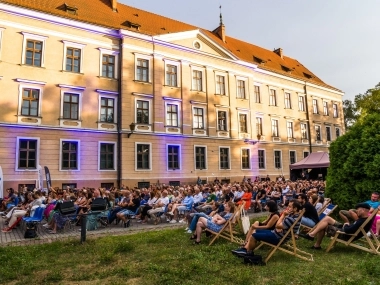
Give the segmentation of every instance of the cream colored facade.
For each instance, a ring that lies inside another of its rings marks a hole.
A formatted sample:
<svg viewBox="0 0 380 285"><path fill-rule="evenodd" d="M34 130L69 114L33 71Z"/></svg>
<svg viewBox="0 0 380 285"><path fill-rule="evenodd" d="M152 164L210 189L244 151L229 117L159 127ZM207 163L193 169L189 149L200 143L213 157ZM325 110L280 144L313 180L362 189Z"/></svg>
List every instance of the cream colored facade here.
<svg viewBox="0 0 380 285"><path fill-rule="evenodd" d="M108 183L141 186L145 183L194 183L198 177L207 181L219 180L240 181L245 177L253 179L257 176L289 176L290 157L299 162L310 151L328 151L329 143L343 133L342 92L288 76L263 69L258 65L242 61L199 29L160 36L150 36L128 30L111 29L46 15L44 22L37 19L42 15L22 8L0 4L0 88L2 92L0 99L0 163L4 172L5 187L16 187L20 184L35 184L37 177L36 167L20 167L20 157L26 153L20 147L21 142L31 139L37 143L35 166L49 166L54 186L62 187L66 184L95 187ZM29 38L43 43L41 68L26 64L26 43ZM22 115L23 93L25 89L39 90L38 115ZM78 98L78 119L65 119L64 108L65 93ZM80 71L66 72L68 47L80 50ZM114 78L102 77L103 54L114 56ZM114 103L112 122L101 122L102 97ZM74 141L73 167L63 167L63 144ZM112 168L101 169L102 154L112 158ZM112 150L104 153L100 150L101 145L113 145ZM301 125L306 126L306 133L301 131ZM130 130L131 123L135 124L135 130ZM317 103L318 113L313 112ZM257 143L257 133L261 135ZM317 140L317 127L320 135Z"/></svg>

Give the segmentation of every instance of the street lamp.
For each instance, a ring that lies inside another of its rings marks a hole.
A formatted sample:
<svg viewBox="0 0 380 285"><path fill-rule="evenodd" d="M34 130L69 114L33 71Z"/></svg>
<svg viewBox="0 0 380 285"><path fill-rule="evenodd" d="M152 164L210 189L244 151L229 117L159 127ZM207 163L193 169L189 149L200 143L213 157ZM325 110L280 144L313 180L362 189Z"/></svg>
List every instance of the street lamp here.
<svg viewBox="0 0 380 285"><path fill-rule="evenodd" d="M129 126L130 127L130 131L132 132L128 133L128 136L126 137L130 138L130 137L133 133L135 130L136 125L133 121Z"/></svg>

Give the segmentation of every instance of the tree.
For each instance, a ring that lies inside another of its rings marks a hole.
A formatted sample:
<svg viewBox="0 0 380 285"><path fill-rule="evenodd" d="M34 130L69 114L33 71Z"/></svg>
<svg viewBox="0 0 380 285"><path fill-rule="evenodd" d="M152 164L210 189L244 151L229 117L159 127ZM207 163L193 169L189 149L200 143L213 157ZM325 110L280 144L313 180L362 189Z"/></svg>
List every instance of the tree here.
<svg viewBox="0 0 380 285"><path fill-rule="evenodd" d="M328 170L327 181L327 186L325 195L332 198L334 203L338 204L341 209L351 209L356 203L370 199L369 198L372 191L379 191L380 187L380 113L371 113L369 112L351 127L350 131L340 137L330 145L330 166Z"/></svg>
<svg viewBox="0 0 380 285"><path fill-rule="evenodd" d="M353 125L354 125L358 118L358 114L356 106L354 102L350 100L344 100L343 103L343 109L344 117L345 129L347 130Z"/></svg>
<svg viewBox="0 0 380 285"><path fill-rule="evenodd" d="M378 83L374 88L367 90L365 94L360 94L355 96L355 102L356 110L360 112L360 116L361 118L367 115L367 114L376 113L380 113L380 83Z"/></svg>

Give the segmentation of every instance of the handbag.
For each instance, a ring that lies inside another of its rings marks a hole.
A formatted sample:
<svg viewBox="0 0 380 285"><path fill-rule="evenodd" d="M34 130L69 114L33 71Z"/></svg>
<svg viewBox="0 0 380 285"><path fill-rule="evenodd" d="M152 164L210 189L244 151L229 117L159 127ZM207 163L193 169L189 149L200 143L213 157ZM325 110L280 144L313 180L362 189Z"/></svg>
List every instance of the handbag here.
<svg viewBox="0 0 380 285"><path fill-rule="evenodd" d="M250 226L250 222L249 217L244 209L242 212L241 220L242 224L242 227L244 234L248 234L247 233L249 230Z"/></svg>

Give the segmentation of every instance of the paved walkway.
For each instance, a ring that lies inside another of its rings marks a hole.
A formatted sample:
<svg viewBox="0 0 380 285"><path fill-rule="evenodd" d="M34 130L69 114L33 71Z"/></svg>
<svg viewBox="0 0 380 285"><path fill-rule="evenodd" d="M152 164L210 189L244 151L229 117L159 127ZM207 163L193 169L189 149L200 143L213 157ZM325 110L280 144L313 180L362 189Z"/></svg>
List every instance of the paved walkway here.
<svg viewBox="0 0 380 285"><path fill-rule="evenodd" d="M81 232L79 226L74 226L71 228L64 231L60 231L56 234L50 234L46 229L41 226L38 229L38 237L33 239L25 239L24 236L25 229L21 226L7 233L0 232L0 246L11 246L28 245L48 243L59 240L75 239L80 241ZM87 238L93 238L103 236L114 236L132 234L138 232L151 231L172 228L172 229L179 228L184 228L188 225L179 223L173 224L165 222L162 222L156 225L149 223L145 224L137 223L138 222L132 218L130 227L126 228L123 227L122 222L118 225L113 224L106 227L99 227L98 229L91 231L87 231ZM267 215L267 213L249 213L250 219ZM0 227L2 228L5 226L4 219L0 218Z"/></svg>

